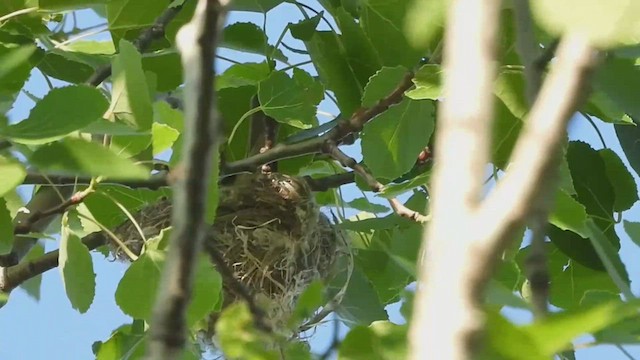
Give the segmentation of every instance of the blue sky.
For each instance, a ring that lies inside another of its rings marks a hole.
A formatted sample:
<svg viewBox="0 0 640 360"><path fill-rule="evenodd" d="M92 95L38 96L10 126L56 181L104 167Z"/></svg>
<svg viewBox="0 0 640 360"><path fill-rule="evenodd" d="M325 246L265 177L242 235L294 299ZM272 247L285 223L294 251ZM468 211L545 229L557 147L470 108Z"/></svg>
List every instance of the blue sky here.
<svg viewBox="0 0 640 360"><path fill-rule="evenodd" d="M6 360L21 359L80 360L93 358L90 345L95 341L107 339L113 329L131 320L118 309L114 299L115 289L126 268L123 263L106 261L101 254L93 254L94 266L97 277L97 287L94 302L86 314L80 314L72 309L64 291L58 270L49 271L43 276L41 301L37 303L20 289L12 293L9 303L0 310L0 359ZM640 265L638 261L640 250L626 235L619 224L616 228L622 240L621 254L633 281L632 288L636 294L640 293L639 271ZM268 13L269 26L267 32L273 44L288 21L301 18L299 10L292 5L284 4ZM596 148L602 147L593 128L584 119L574 119L570 128L571 139L581 139L589 142ZM578 351L578 359L629 359L614 346L601 346ZM311 342L312 348L317 352L322 352L332 339L332 327L330 323L319 327ZM23 94L19 98L9 117L14 121L25 118L34 103ZM26 87L32 94L41 97L49 90L41 75L35 70ZM608 146L618 153L622 154L612 126L605 124L599 124ZM246 13L231 13L228 23L250 21L262 25L262 15ZM88 27L104 21L87 11L83 11L78 16L79 27ZM221 54L240 61L262 61L263 57L222 50ZM515 311L505 311L512 320L519 323L529 321L530 317L526 313ZM640 221L640 204L625 213L624 220ZM362 196L354 186L346 186L342 191L347 200ZM321 110L334 114L338 111L329 101L321 103ZM392 306L389 310L392 320L401 321L397 306ZM640 359L640 346L626 347L631 353ZM287 44L299 47L296 40L287 35L284 40ZM294 54L289 57L292 64L306 59ZM221 71L231 64L219 60L217 69ZM47 250L55 249L58 245L53 241L46 241ZM353 147L347 152L354 157L359 157L357 147ZM96 38L104 39L106 35L101 33ZM304 66L309 72L313 67ZM24 188L23 192L28 193L30 189ZM346 329L342 327L341 333L345 333Z"/></svg>

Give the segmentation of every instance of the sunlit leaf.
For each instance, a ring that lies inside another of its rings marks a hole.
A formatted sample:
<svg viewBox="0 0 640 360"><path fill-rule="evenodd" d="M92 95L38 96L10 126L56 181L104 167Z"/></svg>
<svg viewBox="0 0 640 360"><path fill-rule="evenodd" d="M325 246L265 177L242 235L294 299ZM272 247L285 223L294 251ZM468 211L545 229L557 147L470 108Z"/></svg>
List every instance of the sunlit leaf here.
<svg viewBox="0 0 640 360"><path fill-rule="evenodd" d="M3 196L14 189L19 185L20 185L26 176L26 171L23 165L22 165L16 161L0 157L0 174L3 174L0 178L0 196Z"/></svg>

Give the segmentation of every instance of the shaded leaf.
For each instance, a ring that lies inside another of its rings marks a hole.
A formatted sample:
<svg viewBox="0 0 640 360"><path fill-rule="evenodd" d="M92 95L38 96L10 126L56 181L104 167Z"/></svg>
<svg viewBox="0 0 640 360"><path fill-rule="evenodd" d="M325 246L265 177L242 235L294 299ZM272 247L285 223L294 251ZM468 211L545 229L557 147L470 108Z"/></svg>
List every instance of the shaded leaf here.
<svg viewBox="0 0 640 360"><path fill-rule="evenodd" d="M368 82L371 76L382 67L382 63L378 54L371 41L367 36L362 27L342 8L338 8L336 12L338 16L334 17L340 28L341 34L340 39L344 46L346 58L352 69L361 87L364 87Z"/></svg>
<svg viewBox="0 0 640 360"><path fill-rule="evenodd" d="M408 325L400 325L394 324L388 321L376 321L367 327L363 326L354 327L347 335L339 348L339 359L343 360L392 360L405 358L407 353L407 337Z"/></svg>
<svg viewBox="0 0 640 360"><path fill-rule="evenodd" d="M95 294L95 274L93 268L93 264L89 250L81 241L80 237L63 230L60 243L59 262L59 267L65 290L73 308L77 310L81 313L85 313L89 308L93 301Z"/></svg>
<svg viewBox="0 0 640 360"><path fill-rule="evenodd" d="M380 100L386 97L396 89L404 77L407 73L407 69L401 66L395 67L384 67L374 74L369 80L365 87L363 96L362 97L362 106L367 108L373 106Z"/></svg>
<svg viewBox="0 0 640 360"><path fill-rule="evenodd" d="M618 212L630 209L637 200L638 202L638 190L634 179L618 155L613 151L609 149L603 149L598 151L604 162L606 170L606 173L615 193L615 200L613 210Z"/></svg>
<svg viewBox="0 0 640 360"><path fill-rule="evenodd" d="M364 198L357 198L345 203L344 205L351 208L372 213L383 213L389 211L389 208L383 205L372 203L368 199Z"/></svg>
<svg viewBox="0 0 640 360"><path fill-rule="evenodd" d="M268 78L271 71L270 66L265 62L260 63L249 63L235 64L231 66L221 74L216 77L215 85L217 90L230 87L257 86L262 81Z"/></svg>
<svg viewBox="0 0 640 360"><path fill-rule="evenodd" d="M419 153L427 146L434 129L434 107L432 102L427 100L418 101L405 98L401 103L392 107L365 125L362 136L362 149L364 161L367 166L375 176L387 179L394 179L409 171L415 163Z"/></svg>
<svg viewBox="0 0 640 360"><path fill-rule="evenodd" d="M49 170L60 171L73 174L82 174L92 176L103 176L115 179L143 179L149 176L148 170L141 165L137 165L130 160L119 155L115 152L96 143L72 138L68 138L58 142L52 143L39 147L33 154L30 159L31 163L42 170Z"/></svg>
<svg viewBox="0 0 640 360"><path fill-rule="evenodd" d="M10 252L12 248L14 238L13 231L12 217L6 205L6 200L2 197L0 197L0 254L6 254Z"/></svg>
<svg viewBox="0 0 640 360"><path fill-rule="evenodd" d="M124 313L136 319L140 319L149 320L158 288L165 257L164 252L153 250L148 250L129 266L118 285L115 294L116 303Z"/></svg>
<svg viewBox="0 0 640 360"><path fill-rule="evenodd" d="M27 280L21 284L20 283L20 288L24 290L30 297L36 301L40 301L41 291L42 276L41 274ZM45 249L42 244L36 243L27 254L22 261L30 261L36 259L40 257L45 254Z"/></svg>
<svg viewBox="0 0 640 360"><path fill-rule="evenodd" d="M74 85L51 90L31 111L28 118L16 124L5 127L0 127L0 133L16 142L31 144L41 144L59 139L72 132L80 129L99 119L108 107L108 102L99 90L88 86L80 85Z"/></svg>
<svg viewBox="0 0 640 360"><path fill-rule="evenodd" d="M625 220L623 222L625 231L629 237L636 245L640 246L640 223L638 222L633 222Z"/></svg>
<svg viewBox="0 0 640 360"><path fill-rule="evenodd" d="M235 50L268 56L284 62L288 61L287 57L279 50L268 44L266 35L258 26L252 23L235 23L229 25L224 28L219 46Z"/></svg>
<svg viewBox="0 0 640 360"><path fill-rule="evenodd" d="M284 72L273 72L268 78L260 83L258 89L258 95L263 112L277 121L292 126L299 128L311 128L314 124L316 109L316 105L307 98L305 92L307 90Z"/></svg>
<svg viewBox="0 0 640 360"><path fill-rule="evenodd" d="M343 300L336 311L340 316L348 321L356 324L367 325L378 320L386 320L388 317L383 305L380 301L376 292L371 283L359 268L355 268L352 274L346 291ZM345 279L340 275L333 281L338 284L343 284Z"/></svg>

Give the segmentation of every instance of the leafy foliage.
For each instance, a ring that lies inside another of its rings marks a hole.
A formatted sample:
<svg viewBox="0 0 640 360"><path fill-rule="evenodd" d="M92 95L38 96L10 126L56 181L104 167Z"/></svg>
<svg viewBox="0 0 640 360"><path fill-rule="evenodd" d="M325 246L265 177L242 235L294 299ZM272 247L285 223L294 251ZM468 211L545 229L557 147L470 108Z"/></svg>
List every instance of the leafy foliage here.
<svg viewBox="0 0 640 360"><path fill-rule="evenodd" d="M395 324L396 318L410 319L423 227L393 212L385 203L389 198L423 214L428 207L438 107L445 100L441 56L447 1L438 0L321 0L312 4L275 0L235 0L230 5L232 19L221 32L216 63L215 100L222 120L220 151L213 157L206 220L212 224L220 195L218 184L234 181L227 171L261 150L255 147L255 118L266 117L277 122L276 151L298 147L304 150L277 158L277 171L318 181L352 171L328 156L327 144L310 150L309 144L381 103L385 107L351 137L337 139L347 153L382 186L375 195L369 183L356 176L355 185L315 192L315 200L334 215L353 252L341 255L341 270L325 282L313 282L298 299L286 331L298 331L320 309L335 298L336 320L347 335L336 339L338 359L396 359L405 356L408 324ZM193 15L196 1L118 0L0 0L0 254L9 254L13 246L30 238L54 238L59 250L59 271L71 307L81 313L89 311L96 297L95 251L111 256L108 248L87 245L93 232L113 229L146 205L171 195L165 170L179 171L185 132L183 70L174 35ZM593 345L640 342L637 314L638 306L629 285L637 271L621 252L640 245L640 225L633 215L639 198L635 175L640 174L640 131L639 8L635 1L538 1L531 1L538 42L548 51L556 37L575 31L609 52L593 77L593 89L576 119L560 162L560 171L545 243L551 287L549 301L559 312L540 322L518 325L498 310L512 308L530 312L528 282L524 280L531 248L520 234L510 251L504 254L486 293L486 359L541 359L572 348L571 342L584 333L595 335ZM216 344L225 357L247 359L314 358L304 339L294 341L279 333L265 334L254 326L254 314L245 303L224 299L223 278L204 255L198 261L186 320L191 334L216 333ZM122 275L114 295L118 310L134 319L92 346L96 359L141 359L144 355L151 312L165 263L169 229L147 239L148 228L135 229L147 241ZM502 8L499 68L494 90L495 109L487 190L509 169L511 154L530 110L525 91L525 72L517 49L513 7ZM63 216L48 227L15 237L17 216L25 216L24 200L35 199L30 184L57 191L67 200L73 190L87 193L63 209L49 207L31 210L33 215L49 211ZM144 50L139 47L140 36L170 5L182 10ZM610 135L602 145L584 134L591 119L597 130L614 128L623 152L617 152ZM46 301L47 294L41 292L41 275L19 284L33 299ZM22 255L21 264L46 258L42 240ZM73 18L87 15L99 26L97 36L88 36ZM111 76L98 88L86 82L105 66L111 66ZM410 71L413 85L396 99L389 98ZM184 359L197 359L202 355L194 336ZM150 184L148 190L127 187L139 183ZM50 187L62 178L66 188ZM208 322L211 314L218 319L213 328ZM1 305L10 299L2 294ZM162 176L165 183L152 182Z"/></svg>

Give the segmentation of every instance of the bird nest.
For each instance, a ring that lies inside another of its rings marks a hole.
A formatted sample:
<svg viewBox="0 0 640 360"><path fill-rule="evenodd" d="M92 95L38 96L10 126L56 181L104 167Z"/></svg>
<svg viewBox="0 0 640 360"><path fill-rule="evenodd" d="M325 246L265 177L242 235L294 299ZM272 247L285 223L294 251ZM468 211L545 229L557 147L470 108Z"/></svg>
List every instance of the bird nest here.
<svg viewBox="0 0 640 360"><path fill-rule="evenodd" d="M268 323L275 328L284 328L298 298L308 285L317 280L327 280L332 272L337 255L348 253L348 246L343 235L335 228L313 200L313 194L304 180L283 174L272 173L268 174L240 174L231 185L221 185L219 203L214 224L210 227L204 248L221 254L234 277L252 291L258 304L264 309ZM144 208L133 216L136 223L129 221L119 226L114 232L134 254L140 254L144 246L144 240L154 236L171 224L171 202L166 199ZM226 278L224 285L224 307L236 301L238 297ZM125 256L120 248L114 246L114 252L121 258ZM215 321L215 314L211 321Z"/></svg>

